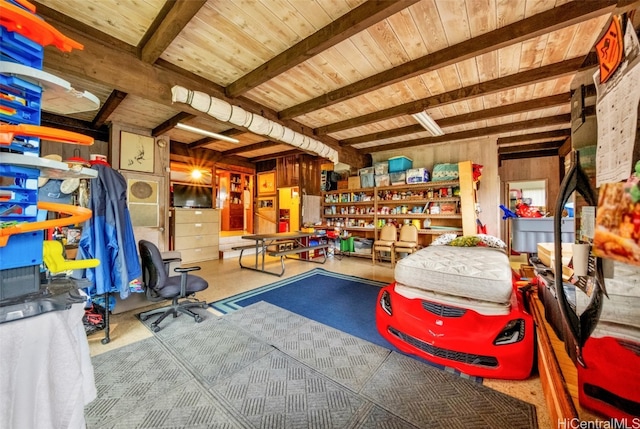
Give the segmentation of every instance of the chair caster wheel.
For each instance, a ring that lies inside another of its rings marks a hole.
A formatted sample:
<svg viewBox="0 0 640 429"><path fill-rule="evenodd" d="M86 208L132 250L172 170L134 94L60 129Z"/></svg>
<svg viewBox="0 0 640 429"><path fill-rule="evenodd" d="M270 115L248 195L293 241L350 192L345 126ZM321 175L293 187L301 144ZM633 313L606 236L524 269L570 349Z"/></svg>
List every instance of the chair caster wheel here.
<svg viewBox="0 0 640 429"><path fill-rule="evenodd" d="M155 323L151 325L151 330L154 332L159 332L161 328L156 324Z"/></svg>
<svg viewBox="0 0 640 429"><path fill-rule="evenodd" d="M102 344L105 345L109 343L110 342L110 338L103 338L101 341Z"/></svg>
<svg viewBox="0 0 640 429"><path fill-rule="evenodd" d="M196 323L198 323L202 322L203 319L202 318L200 315L196 315L195 318L194 317Z"/></svg>

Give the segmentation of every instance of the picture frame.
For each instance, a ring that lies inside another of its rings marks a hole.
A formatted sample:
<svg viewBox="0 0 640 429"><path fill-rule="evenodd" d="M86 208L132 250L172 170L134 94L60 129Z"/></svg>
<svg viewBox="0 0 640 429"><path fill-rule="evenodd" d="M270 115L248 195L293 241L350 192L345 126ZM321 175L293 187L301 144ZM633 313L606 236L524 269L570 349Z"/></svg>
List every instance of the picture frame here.
<svg viewBox="0 0 640 429"><path fill-rule="evenodd" d="M141 172L154 173L154 156L155 142L153 137L139 135L122 131L120 141L120 169Z"/></svg>
<svg viewBox="0 0 640 429"><path fill-rule="evenodd" d="M257 174L258 190L258 195L266 195L275 194L276 190L276 177L275 172L265 172Z"/></svg>

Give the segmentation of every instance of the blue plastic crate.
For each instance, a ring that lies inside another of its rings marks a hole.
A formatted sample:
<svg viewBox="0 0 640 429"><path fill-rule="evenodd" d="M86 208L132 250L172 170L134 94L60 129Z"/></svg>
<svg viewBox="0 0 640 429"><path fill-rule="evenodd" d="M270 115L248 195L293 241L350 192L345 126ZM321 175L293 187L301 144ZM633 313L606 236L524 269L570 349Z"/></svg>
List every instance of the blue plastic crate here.
<svg viewBox="0 0 640 429"><path fill-rule="evenodd" d="M11 61L42 70L43 64L43 60L44 48L38 44L17 33L9 31L0 25L0 58L4 61Z"/></svg>
<svg viewBox="0 0 640 429"><path fill-rule="evenodd" d="M25 153L29 153L39 155L40 151L40 139L36 137L15 136L12 142L9 146L9 149L14 152L25 154Z"/></svg>
<svg viewBox="0 0 640 429"><path fill-rule="evenodd" d="M8 76L0 74L0 119L15 124L23 124L40 125L40 114L42 89L40 86L14 76Z"/></svg>
<svg viewBox="0 0 640 429"><path fill-rule="evenodd" d="M393 157L388 159L389 168L389 172L392 173L398 172L402 172L408 169L412 168L412 161L410 158L403 156L399 156L397 157Z"/></svg>
<svg viewBox="0 0 640 429"><path fill-rule="evenodd" d="M37 207L38 195L37 179L40 173L38 169L29 168L6 164L0 164L0 176L12 178L14 183L6 184L7 180L3 181L4 185L0 187L4 195L8 194L9 198L4 198L0 203L0 221L7 221L32 222L37 220L38 211Z"/></svg>
<svg viewBox="0 0 640 429"><path fill-rule="evenodd" d="M38 265L42 263L43 249L43 241L44 235L43 231L35 231L21 234L11 235L6 245L0 248L0 257L3 269L8 269L33 265Z"/></svg>

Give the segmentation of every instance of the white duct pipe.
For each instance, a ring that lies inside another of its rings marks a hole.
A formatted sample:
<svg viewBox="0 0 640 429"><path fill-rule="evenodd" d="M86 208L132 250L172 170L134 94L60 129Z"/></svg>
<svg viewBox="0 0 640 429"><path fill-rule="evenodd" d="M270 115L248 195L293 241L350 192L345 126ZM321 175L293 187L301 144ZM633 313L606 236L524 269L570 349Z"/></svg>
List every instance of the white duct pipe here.
<svg viewBox="0 0 640 429"><path fill-rule="evenodd" d="M196 109L209 115L222 122L228 122L243 127L256 134L270 137L275 140L307 150L328 159L334 163L338 163L338 154L336 150L321 142L296 132L278 123L247 111L237 106L232 105L223 100L217 99L199 91L193 91L177 85L172 88L172 101L187 104Z"/></svg>

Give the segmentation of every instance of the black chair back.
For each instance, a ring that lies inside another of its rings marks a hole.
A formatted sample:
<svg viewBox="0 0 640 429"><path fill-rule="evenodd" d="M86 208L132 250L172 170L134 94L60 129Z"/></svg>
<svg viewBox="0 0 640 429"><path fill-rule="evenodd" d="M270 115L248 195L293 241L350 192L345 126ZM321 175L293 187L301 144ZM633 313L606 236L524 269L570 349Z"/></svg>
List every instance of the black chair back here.
<svg viewBox="0 0 640 429"><path fill-rule="evenodd" d="M143 275L143 282L147 290L147 294L149 294L149 289L156 292L162 289L166 283L168 276L165 270L164 263L159 249L151 242L144 240L139 240L139 250L141 258Z"/></svg>

